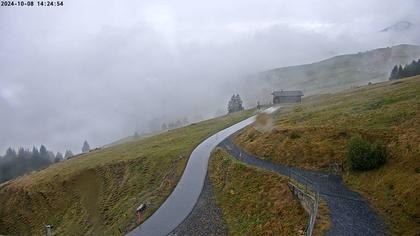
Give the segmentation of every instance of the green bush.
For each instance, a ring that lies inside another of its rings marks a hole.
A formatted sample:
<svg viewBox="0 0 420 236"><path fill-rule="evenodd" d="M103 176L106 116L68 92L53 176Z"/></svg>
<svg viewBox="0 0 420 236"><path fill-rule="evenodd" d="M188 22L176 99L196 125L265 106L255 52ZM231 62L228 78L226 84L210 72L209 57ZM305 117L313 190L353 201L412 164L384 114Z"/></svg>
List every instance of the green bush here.
<svg viewBox="0 0 420 236"><path fill-rule="evenodd" d="M297 139L301 137L301 135L300 134L296 132L292 132L290 136L291 139Z"/></svg>
<svg viewBox="0 0 420 236"><path fill-rule="evenodd" d="M376 143L371 143L364 139L359 136L352 137L348 146L347 153L347 160L352 170L370 170L382 166L386 161L387 157L386 148L382 144Z"/></svg>

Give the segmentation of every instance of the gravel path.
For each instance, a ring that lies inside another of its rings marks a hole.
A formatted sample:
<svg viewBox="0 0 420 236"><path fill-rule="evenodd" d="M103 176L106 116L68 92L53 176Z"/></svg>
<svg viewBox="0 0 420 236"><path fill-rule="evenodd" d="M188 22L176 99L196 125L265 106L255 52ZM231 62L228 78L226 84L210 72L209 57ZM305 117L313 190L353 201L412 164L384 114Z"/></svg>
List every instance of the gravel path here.
<svg viewBox="0 0 420 236"><path fill-rule="evenodd" d="M238 160L248 164L279 173L279 174L288 176L292 173L293 178L301 182L307 182L315 188L319 189L320 195L328 204L331 214L332 227L325 235L387 235L386 226L382 220L369 205L367 201L359 194L350 190L347 186L344 185L340 176L334 175L330 175L320 172L304 170L299 168L290 167L274 163L260 159L242 150L235 145L229 137L218 145L227 150L232 156ZM298 175L293 174L297 173Z"/></svg>
<svg viewBox="0 0 420 236"><path fill-rule="evenodd" d="M203 190L200 196L198 201L190 215L169 235L175 236L186 235L184 236L192 235L196 236L215 235L228 235L228 230L221 211L217 205L215 201L212 187L207 175L205 182Z"/></svg>

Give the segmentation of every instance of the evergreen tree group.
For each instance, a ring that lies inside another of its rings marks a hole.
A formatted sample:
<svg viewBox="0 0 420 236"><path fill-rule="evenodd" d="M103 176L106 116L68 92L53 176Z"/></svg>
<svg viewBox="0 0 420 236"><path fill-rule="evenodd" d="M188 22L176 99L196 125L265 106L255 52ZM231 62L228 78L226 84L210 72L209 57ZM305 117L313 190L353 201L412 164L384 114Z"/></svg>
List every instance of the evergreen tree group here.
<svg viewBox="0 0 420 236"><path fill-rule="evenodd" d="M239 95L240 94L235 94L237 95L233 95L228 103L228 113L231 113L244 110L242 103L242 101Z"/></svg>
<svg viewBox="0 0 420 236"><path fill-rule="evenodd" d="M395 65L391 72L389 80L394 80L407 77L418 75L420 75L420 59L416 61L414 59L411 63L404 66L400 65Z"/></svg>
<svg viewBox="0 0 420 236"><path fill-rule="evenodd" d="M41 169L46 167L55 162L63 161L63 155L59 152L55 154L47 149L43 144L39 149L35 147L32 148L32 150L28 149L20 148L17 151L9 147L4 155L5 156L0 156L0 183L7 181L16 177L32 171ZM73 155L70 151L66 151L66 158L70 157Z"/></svg>
<svg viewBox="0 0 420 236"><path fill-rule="evenodd" d="M82 148L82 152L85 153L89 152L90 151L90 147L87 141L84 141Z"/></svg>

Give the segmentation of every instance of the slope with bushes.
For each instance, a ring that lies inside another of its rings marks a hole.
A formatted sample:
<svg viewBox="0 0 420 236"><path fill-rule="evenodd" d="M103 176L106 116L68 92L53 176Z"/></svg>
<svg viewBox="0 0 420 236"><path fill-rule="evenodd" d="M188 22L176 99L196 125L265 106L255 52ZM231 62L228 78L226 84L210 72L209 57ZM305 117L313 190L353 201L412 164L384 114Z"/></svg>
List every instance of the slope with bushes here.
<svg viewBox="0 0 420 236"><path fill-rule="evenodd" d="M274 117L274 125L272 130L267 132L260 132L254 126L246 129L236 137L237 144L252 153L264 159L279 163L310 169L329 171L331 164L343 164L344 168L343 177L347 184L353 189L362 193L386 220L394 234L414 235L420 231L420 192L415 186L420 186L420 76L386 82L349 90L339 93L314 96L305 98L302 104L286 107ZM387 160L385 164L368 171L362 171L352 170L348 164L346 156L350 139L356 135L371 143L381 143L386 149Z"/></svg>

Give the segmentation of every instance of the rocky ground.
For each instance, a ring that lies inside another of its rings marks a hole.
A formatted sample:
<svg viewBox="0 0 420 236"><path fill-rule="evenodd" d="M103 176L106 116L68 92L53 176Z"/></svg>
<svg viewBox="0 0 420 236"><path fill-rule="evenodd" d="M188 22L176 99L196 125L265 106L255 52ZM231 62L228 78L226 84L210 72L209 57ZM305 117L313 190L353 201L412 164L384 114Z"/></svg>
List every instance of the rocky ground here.
<svg viewBox="0 0 420 236"><path fill-rule="evenodd" d="M217 205L214 196L212 186L207 176L205 182L205 183L201 194L199 198L198 202L191 213L170 235L175 236L186 235L184 236L191 235L197 236L202 235L228 235L228 229L224 220L221 210Z"/></svg>

